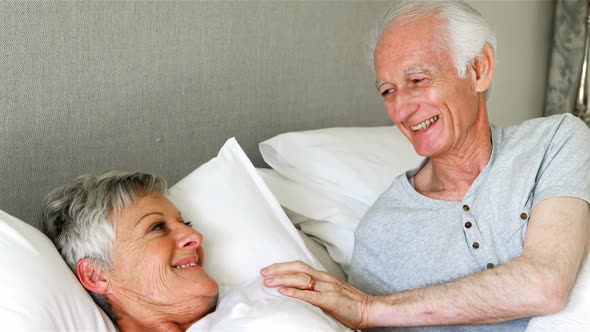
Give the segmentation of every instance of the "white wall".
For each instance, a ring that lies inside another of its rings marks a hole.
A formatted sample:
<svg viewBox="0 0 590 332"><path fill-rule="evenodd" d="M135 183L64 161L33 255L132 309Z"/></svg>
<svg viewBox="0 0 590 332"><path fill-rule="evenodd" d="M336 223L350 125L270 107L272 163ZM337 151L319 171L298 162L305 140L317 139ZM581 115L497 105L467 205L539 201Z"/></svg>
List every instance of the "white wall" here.
<svg viewBox="0 0 590 332"><path fill-rule="evenodd" d="M493 96L489 104L489 110L491 121L497 124L515 124L534 117L542 116L552 34L552 27L554 0L487 0L472 0L468 2L481 13L494 28L497 34L498 46L494 91Z"/></svg>

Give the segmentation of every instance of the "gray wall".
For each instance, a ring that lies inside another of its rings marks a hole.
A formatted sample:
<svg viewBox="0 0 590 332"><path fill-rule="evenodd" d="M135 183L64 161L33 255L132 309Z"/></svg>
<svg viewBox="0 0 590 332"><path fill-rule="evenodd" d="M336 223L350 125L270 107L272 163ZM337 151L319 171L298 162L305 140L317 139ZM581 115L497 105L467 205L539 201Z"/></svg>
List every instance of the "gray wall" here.
<svg viewBox="0 0 590 332"><path fill-rule="evenodd" d="M380 99L373 87L374 75L365 60L366 35L388 7L388 1L201 1L196 2L0 2L0 173L0 208L34 224L41 198L52 188L80 174L111 169L143 169L161 174L173 184L203 162L213 157L226 139L235 135L256 165L263 165L256 146L259 142L282 132L336 126L368 126L389 124ZM492 119L508 124L540 115L549 39L550 2L491 2L475 3L499 30L500 55L496 95L492 104Z"/></svg>
<svg viewBox="0 0 590 332"><path fill-rule="evenodd" d="M468 2L486 17L497 33L498 45L494 91L493 96L489 103L489 111L491 122L504 125L516 124L528 119L542 116L551 43L554 0L505 0L483 1L473 0Z"/></svg>

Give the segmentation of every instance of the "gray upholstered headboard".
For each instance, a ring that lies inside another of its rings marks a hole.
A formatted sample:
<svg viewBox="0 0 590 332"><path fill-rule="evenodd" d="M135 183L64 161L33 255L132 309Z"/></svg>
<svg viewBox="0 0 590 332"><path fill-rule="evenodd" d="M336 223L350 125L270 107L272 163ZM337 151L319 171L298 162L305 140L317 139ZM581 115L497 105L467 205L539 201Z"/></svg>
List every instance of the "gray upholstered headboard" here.
<svg viewBox="0 0 590 332"><path fill-rule="evenodd" d="M385 125L389 122L372 85L373 74L363 57L367 34L389 4L370 1L343 2L259 1L200 1L196 2L118 2L0 3L0 160L0 209L35 225L41 198L52 188L81 174L111 169L141 169L161 174L172 184L215 155L226 139L235 136L256 165L262 165L257 143L281 132L334 126Z"/></svg>
<svg viewBox="0 0 590 332"><path fill-rule="evenodd" d="M374 75L366 57L367 38L375 23L389 7L389 1L347 0L277 1L116 2L0 2L0 209L35 225L42 197L52 188L84 173L93 173L109 169L141 169L161 174L172 184L215 155L227 138L235 136L256 166L263 166L257 143L282 132L338 126L369 126L390 124L381 101L373 87ZM491 117L495 122L512 123L541 114L549 49L552 0L529 2L471 1L498 30L499 58Z"/></svg>

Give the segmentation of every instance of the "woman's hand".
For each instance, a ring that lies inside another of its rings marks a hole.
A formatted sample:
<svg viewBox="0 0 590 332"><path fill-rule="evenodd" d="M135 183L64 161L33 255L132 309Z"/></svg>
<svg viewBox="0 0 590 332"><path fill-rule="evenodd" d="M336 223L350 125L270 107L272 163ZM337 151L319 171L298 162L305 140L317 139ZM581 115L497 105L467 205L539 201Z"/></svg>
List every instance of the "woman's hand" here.
<svg viewBox="0 0 590 332"><path fill-rule="evenodd" d="M326 272L317 271L301 261L273 264L261 270L261 274L264 278L264 285L268 287L280 287L279 292L284 295L302 300L319 307L346 326L353 329L361 329L369 327L368 314L373 304L373 298Z"/></svg>

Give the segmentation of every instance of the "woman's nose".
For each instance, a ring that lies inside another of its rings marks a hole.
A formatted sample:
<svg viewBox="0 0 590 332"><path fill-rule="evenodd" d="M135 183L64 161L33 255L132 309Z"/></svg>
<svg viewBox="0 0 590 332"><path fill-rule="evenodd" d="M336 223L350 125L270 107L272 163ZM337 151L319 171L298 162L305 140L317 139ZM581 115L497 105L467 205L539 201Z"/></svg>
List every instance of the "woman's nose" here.
<svg viewBox="0 0 590 332"><path fill-rule="evenodd" d="M189 226L184 226L177 242L177 247L180 249L184 248L185 249L196 249L201 245L203 238L202 234L199 233L193 229Z"/></svg>

